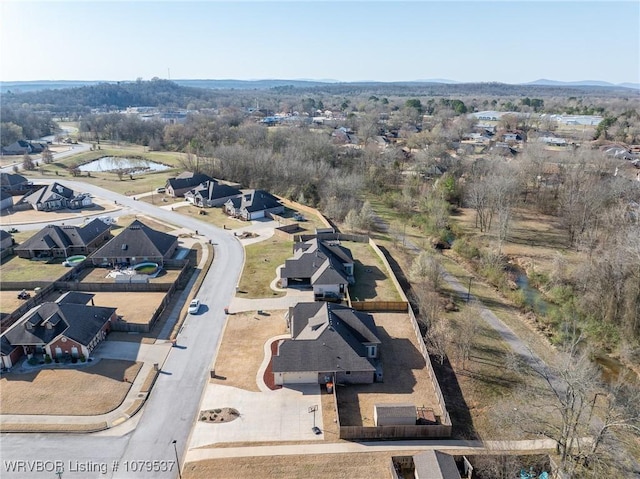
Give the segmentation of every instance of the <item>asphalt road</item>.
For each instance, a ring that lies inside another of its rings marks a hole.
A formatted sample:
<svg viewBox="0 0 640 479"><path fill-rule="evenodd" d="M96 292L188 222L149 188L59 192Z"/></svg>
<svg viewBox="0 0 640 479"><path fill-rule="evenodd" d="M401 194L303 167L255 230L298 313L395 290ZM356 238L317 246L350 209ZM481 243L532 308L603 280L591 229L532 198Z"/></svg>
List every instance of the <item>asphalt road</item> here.
<svg viewBox="0 0 640 479"><path fill-rule="evenodd" d="M187 317L177 339L177 347L172 349L164 364L160 375L150 397L144 407L136 429L121 436L96 434L0 434L0 478L56 478L55 469L60 464L64 469L62 478L178 478L177 468L170 463L176 461L176 450L181 464L207 379L217 351L225 320L224 310L234 294L243 263L243 248L229 232L184 216L84 183L65 181L65 185L121 204L138 212L148 214L170 223L199 231L215 243L215 259L200 289L199 297L204 305L201 314Z"/></svg>

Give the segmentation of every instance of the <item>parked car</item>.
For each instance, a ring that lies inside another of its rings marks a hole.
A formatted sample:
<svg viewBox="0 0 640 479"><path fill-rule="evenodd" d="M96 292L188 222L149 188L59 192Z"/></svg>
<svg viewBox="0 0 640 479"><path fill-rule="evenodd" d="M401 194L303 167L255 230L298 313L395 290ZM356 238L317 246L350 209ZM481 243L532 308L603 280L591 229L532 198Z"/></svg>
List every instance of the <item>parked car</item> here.
<svg viewBox="0 0 640 479"><path fill-rule="evenodd" d="M199 312L200 306L201 304L199 299L194 299L190 302L189 306L188 311L191 314L196 314Z"/></svg>
<svg viewBox="0 0 640 479"><path fill-rule="evenodd" d="M156 193L164 193L166 192L166 188L162 187L158 187L157 189L156 187Z"/></svg>

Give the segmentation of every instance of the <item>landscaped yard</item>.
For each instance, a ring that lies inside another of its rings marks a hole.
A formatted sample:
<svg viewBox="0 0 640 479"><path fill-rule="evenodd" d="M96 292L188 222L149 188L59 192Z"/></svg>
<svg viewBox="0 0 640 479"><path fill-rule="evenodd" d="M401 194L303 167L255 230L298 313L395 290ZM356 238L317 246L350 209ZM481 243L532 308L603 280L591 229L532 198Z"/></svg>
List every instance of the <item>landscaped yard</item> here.
<svg viewBox="0 0 640 479"><path fill-rule="evenodd" d="M216 375L225 379L213 379L214 382L251 391L259 391L256 382L256 375L264 357L263 346L269 338L287 333L286 324L283 311L270 311L268 316L254 313L244 313L234 314L229 316L215 364Z"/></svg>
<svg viewBox="0 0 640 479"><path fill-rule="evenodd" d="M384 265L379 257L368 243L342 242L343 246L350 249L354 258L355 276L355 284L349 287L349 292L352 300L357 301L373 300L378 301L401 301L400 295L392 281Z"/></svg>
<svg viewBox="0 0 640 479"><path fill-rule="evenodd" d="M215 225L220 228L235 229L248 226L250 223L229 217L220 207L210 208L199 208L191 205L180 207L175 209L175 211L185 215L191 216L203 222ZM206 214L200 214L200 212L204 212Z"/></svg>
<svg viewBox="0 0 640 479"><path fill-rule="evenodd" d="M79 209L65 209L47 212L45 211L37 211L32 209L21 211L3 211L0 217L0 227L7 230L14 226L20 231L14 237L17 243L22 242L35 234L37 230L23 230L20 223L45 222L54 222L81 218L90 215L96 217L99 215L107 215L111 212L120 208L112 202L110 202L94 197L92 206Z"/></svg>
<svg viewBox="0 0 640 479"><path fill-rule="evenodd" d="M400 313L375 313L374 319L378 328L378 335L381 341L381 357L383 362L384 382L365 385L338 386L337 393L340 422L341 426L374 426L374 405L380 403L408 403L433 409L436 417L443 414L437 402L434 390L427 371L425 361L417 346L417 339L407 315Z"/></svg>
<svg viewBox="0 0 640 479"><path fill-rule="evenodd" d="M22 374L11 373L4 374L0 380L0 414L47 415L77 415L81 416L105 414L118 407L122 402L143 363L130 361L102 359L96 365L80 366L76 368L44 369L37 372ZM128 382L122 381L126 377Z"/></svg>
<svg viewBox="0 0 640 479"><path fill-rule="evenodd" d="M276 268L280 265L284 264L285 260L293 255L293 242L273 237L268 240L252 244L245 247L245 263L239 286L239 290L237 296L249 298L261 298L268 297L283 296L285 293L277 293L270 288L270 284L276 277Z"/></svg>
<svg viewBox="0 0 640 479"><path fill-rule="evenodd" d="M0 273L3 282L40 281L46 281L53 282L70 270L61 264L65 258L58 258L49 263L49 262L25 259L14 256L3 263L0 267Z"/></svg>

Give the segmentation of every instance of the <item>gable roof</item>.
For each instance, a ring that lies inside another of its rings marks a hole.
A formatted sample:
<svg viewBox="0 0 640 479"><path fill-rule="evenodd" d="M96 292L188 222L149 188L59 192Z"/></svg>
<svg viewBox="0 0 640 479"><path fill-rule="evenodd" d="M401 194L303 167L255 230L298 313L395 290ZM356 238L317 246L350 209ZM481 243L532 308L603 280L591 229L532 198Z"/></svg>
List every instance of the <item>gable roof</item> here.
<svg viewBox="0 0 640 479"><path fill-rule="evenodd" d="M439 451L429 450L413 456L415 471L415 475L416 479L460 479L461 477L454 460L453 456Z"/></svg>
<svg viewBox="0 0 640 479"><path fill-rule="evenodd" d="M344 264L353 263L353 259L350 250L339 245L314 238L305 242L294 244L294 258L287 259L280 273L282 278L310 278L312 284L337 284L350 282L348 276L344 268Z"/></svg>
<svg viewBox="0 0 640 479"><path fill-rule="evenodd" d="M70 200L74 197L74 191L56 182L55 182L45 187L28 193L20 200L20 203L28 202L33 205L63 198Z"/></svg>
<svg viewBox="0 0 640 479"><path fill-rule="evenodd" d="M263 190L245 190L240 197L230 199L235 210L245 210L250 213L275 208L282 206L278 199L269 193Z"/></svg>
<svg viewBox="0 0 640 479"><path fill-rule="evenodd" d="M114 313L116 308L92 306L65 302L46 302L31 309L8 330L2 335L13 345L34 345L47 344L62 334L71 339L86 346L104 326Z"/></svg>
<svg viewBox="0 0 640 479"><path fill-rule="evenodd" d="M241 191L229 185L221 184L215 180L211 180L203 183L194 188L184 195L187 196L199 196L210 201L238 195L240 195Z"/></svg>
<svg viewBox="0 0 640 479"><path fill-rule="evenodd" d="M32 251L58 248L63 249L73 246L80 247L86 246L102 234L111 228L99 219L95 219L82 227L68 225L64 226L48 225L14 249L17 251Z"/></svg>
<svg viewBox="0 0 640 479"><path fill-rule="evenodd" d="M5 189L0 189L0 201L10 198L12 198L12 195L8 193Z"/></svg>
<svg viewBox="0 0 640 479"><path fill-rule="evenodd" d="M175 236L155 230L147 226L139 220L135 220L118 235L92 254L92 257L103 257L107 258L118 257L133 257L156 256L164 257L171 249L178 240Z"/></svg>
<svg viewBox="0 0 640 479"><path fill-rule="evenodd" d="M208 181L215 181L207 175L200 173L195 173L187 171L177 176L178 177L168 179L166 184L174 190L182 190L188 188L192 188L197 186Z"/></svg>
<svg viewBox="0 0 640 479"><path fill-rule="evenodd" d="M0 230L0 241L7 239L12 237L12 235L5 230Z"/></svg>
<svg viewBox="0 0 640 479"><path fill-rule="evenodd" d="M373 362L367 356L366 344L380 344L373 319L369 314L358 312L347 307L331 303L316 302L312 303L299 303L289 311L291 323L292 339L283 340L279 346L277 356L273 357L273 372L308 371L376 371Z"/></svg>

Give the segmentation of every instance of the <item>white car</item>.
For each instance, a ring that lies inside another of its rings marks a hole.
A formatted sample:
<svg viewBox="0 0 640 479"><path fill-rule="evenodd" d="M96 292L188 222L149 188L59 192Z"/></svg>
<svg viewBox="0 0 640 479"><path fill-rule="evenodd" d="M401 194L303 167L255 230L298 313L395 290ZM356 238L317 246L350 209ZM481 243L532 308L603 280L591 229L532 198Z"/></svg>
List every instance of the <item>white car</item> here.
<svg viewBox="0 0 640 479"><path fill-rule="evenodd" d="M201 304L199 299L194 299L190 302L189 306L188 311L191 314L196 314L199 312L200 306Z"/></svg>

